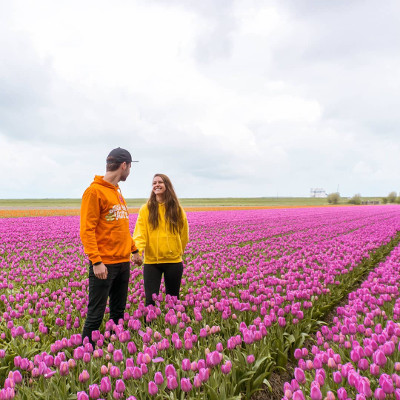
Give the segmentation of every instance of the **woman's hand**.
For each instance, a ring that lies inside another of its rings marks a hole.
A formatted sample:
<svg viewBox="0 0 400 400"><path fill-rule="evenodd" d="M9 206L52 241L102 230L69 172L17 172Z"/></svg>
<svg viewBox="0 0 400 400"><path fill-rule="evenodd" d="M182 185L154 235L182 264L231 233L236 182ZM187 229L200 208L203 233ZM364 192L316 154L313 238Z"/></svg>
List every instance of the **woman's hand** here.
<svg viewBox="0 0 400 400"><path fill-rule="evenodd" d="M141 257L139 253L135 253L133 254L132 255L132 260L134 264L134 265L141 266L143 263L143 254Z"/></svg>

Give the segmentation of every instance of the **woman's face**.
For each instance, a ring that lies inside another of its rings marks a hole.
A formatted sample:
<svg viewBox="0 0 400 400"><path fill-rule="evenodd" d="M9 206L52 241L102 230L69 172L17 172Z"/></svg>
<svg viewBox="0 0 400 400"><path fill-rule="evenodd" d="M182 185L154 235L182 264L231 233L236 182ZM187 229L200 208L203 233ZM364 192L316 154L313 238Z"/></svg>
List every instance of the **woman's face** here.
<svg viewBox="0 0 400 400"><path fill-rule="evenodd" d="M153 180L152 186L154 194L159 196L163 196L166 190L166 188L164 182L161 177L157 176L155 176Z"/></svg>

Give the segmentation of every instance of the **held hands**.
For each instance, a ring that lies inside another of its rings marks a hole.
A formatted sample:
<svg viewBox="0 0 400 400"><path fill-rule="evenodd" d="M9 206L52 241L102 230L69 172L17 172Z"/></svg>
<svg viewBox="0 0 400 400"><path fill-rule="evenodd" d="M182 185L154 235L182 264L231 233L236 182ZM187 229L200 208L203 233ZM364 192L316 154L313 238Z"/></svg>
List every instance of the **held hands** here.
<svg viewBox="0 0 400 400"><path fill-rule="evenodd" d="M93 271L95 275L98 279L107 279L108 273L107 267L102 263L101 263L97 265L93 265Z"/></svg>
<svg viewBox="0 0 400 400"><path fill-rule="evenodd" d="M141 266L143 263L143 255L141 256L140 257L139 253L134 253L136 254L132 254L132 260L134 264L134 265Z"/></svg>

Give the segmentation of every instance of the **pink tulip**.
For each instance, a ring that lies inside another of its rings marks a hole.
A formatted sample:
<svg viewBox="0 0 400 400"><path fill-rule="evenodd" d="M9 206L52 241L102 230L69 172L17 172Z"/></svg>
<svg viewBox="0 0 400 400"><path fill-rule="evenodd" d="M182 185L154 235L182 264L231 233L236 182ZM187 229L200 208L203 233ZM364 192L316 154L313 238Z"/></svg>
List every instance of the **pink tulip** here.
<svg viewBox="0 0 400 400"><path fill-rule="evenodd" d="M158 386L163 384L164 380L163 376L161 372L156 372L154 377L154 381L156 384Z"/></svg>
<svg viewBox="0 0 400 400"><path fill-rule="evenodd" d="M306 381L305 375L303 370L299 368L295 368L294 374L296 381L300 384L304 384Z"/></svg>
<svg viewBox="0 0 400 400"><path fill-rule="evenodd" d="M87 370L83 370L79 375L79 381L81 382L85 382L89 380L90 378L90 376Z"/></svg>
<svg viewBox="0 0 400 400"><path fill-rule="evenodd" d="M191 368L191 363L189 359L183 359L182 362L182 370L185 371L189 371Z"/></svg>
<svg viewBox="0 0 400 400"><path fill-rule="evenodd" d="M77 400L89 400L89 397L86 392L82 391L81 391L77 393Z"/></svg>
<svg viewBox="0 0 400 400"><path fill-rule="evenodd" d="M382 388L377 388L374 393L375 400L376 399L380 400L384 400L386 397L386 395Z"/></svg>
<svg viewBox="0 0 400 400"><path fill-rule="evenodd" d="M373 354L373 358L374 362L375 363L379 366L383 366L386 364L387 360L387 359L385 355L382 350L378 350Z"/></svg>
<svg viewBox="0 0 400 400"><path fill-rule="evenodd" d="M312 400L322 400L322 394L320 389L317 385L313 385L312 384L310 393L311 399Z"/></svg>
<svg viewBox="0 0 400 400"><path fill-rule="evenodd" d="M59 369L60 375L63 376L67 376L69 373L69 366L68 362L61 362Z"/></svg>
<svg viewBox="0 0 400 400"><path fill-rule="evenodd" d="M167 388L170 390L175 390L178 386L177 378L174 376L173 375L169 375L168 377L167 375Z"/></svg>
<svg viewBox="0 0 400 400"><path fill-rule="evenodd" d="M189 379L187 378L181 378L181 388L184 392L188 392L192 390L192 385Z"/></svg>
<svg viewBox="0 0 400 400"><path fill-rule="evenodd" d="M221 370L223 374L229 374L232 368L232 364L231 361L227 360L225 364L221 365Z"/></svg>
<svg viewBox="0 0 400 400"><path fill-rule="evenodd" d="M177 377L177 373L175 368L172 364L168 364L167 366L166 364L165 370L165 374L168 378L168 376L173 376Z"/></svg>
<svg viewBox="0 0 400 400"><path fill-rule="evenodd" d="M293 400L305 400L305 397L302 391L300 390L296 390L293 394Z"/></svg>
<svg viewBox="0 0 400 400"><path fill-rule="evenodd" d="M157 384L153 381L150 381L148 384L148 391L151 396L155 396L158 392L158 388Z"/></svg>
<svg viewBox="0 0 400 400"><path fill-rule="evenodd" d="M117 379L115 385L115 391L119 393L123 393L125 390L125 385L123 380L121 379Z"/></svg>
<svg viewBox="0 0 400 400"><path fill-rule="evenodd" d="M111 366L109 370L110 376L113 378L117 378L121 376L121 372L119 368L115 366Z"/></svg>
<svg viewBox="0 0 400 400"><path fill-rule="evenodd" d="M94 384L89 386L89 397L92 399L98 399L100 396L100 390L98 385L96 384Z"/></svg>
<svg viewBox="0 0 400 400"><path fill-rule="evenodd" d="M247 363L250 364L254 363L255 362L255 358L254 355L248 355L246 359Z"/></svg>
<svg viewBox="0 0 400 400"><path fill-rule="evenodd" d="M337 392L338 400L347 400L347 396L348 397L346 389L343 387L342 387L337 390Z"/></svg>
<svg viewBox="0 0 400 400"><path fill-rule="evenodd" d="M101 379L100 388L101 392L105 393L109 393L112 389L111 383L109 378L107 377L109 376L106 376Z"/></svg>

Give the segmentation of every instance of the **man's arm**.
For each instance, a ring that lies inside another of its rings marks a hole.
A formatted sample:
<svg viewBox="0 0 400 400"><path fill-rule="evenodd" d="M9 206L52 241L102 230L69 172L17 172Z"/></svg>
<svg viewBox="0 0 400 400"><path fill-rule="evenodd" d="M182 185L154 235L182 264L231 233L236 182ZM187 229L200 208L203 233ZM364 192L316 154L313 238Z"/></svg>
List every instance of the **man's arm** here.
<svg viewBox="0 0 400 400"><path fill-rule="evenodd" d="M89 187L85 192L82 198L80 221L80 237L85 251L93 265L94 265L102 261L98 249L96 237L96 228L100 218L100 209L99 200L96 194Z"/></svg>

